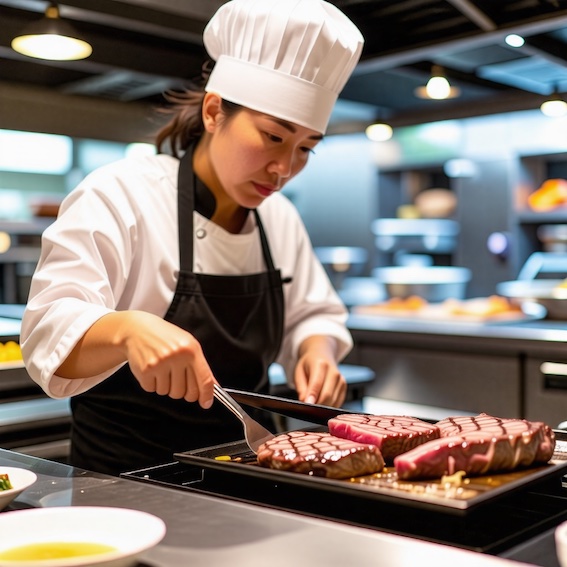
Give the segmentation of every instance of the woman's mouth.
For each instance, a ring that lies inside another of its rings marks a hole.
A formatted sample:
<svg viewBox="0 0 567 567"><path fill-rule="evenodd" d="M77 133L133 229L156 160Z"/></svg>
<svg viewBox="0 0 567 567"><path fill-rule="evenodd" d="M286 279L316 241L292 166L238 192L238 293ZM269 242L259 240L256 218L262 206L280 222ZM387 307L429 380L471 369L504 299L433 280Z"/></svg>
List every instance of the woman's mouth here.
<svg viewBox="0 0 567 567"><path fill-rule="evenodd" d="M256 190L261 196L266 197L270 196L272 194L276 191L277 191L277 188L269 185L264 185L257 183L253 182L253 184Z"/></svg>

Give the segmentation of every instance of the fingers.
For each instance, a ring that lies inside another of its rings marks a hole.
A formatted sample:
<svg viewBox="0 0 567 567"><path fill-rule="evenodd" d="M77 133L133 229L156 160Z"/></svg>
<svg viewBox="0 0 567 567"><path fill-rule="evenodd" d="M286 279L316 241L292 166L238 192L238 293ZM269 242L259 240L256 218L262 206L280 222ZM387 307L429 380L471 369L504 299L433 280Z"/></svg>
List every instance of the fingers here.
<svg viewBox="0 0 567 567"><path fill-rule="evenodd" d="M133 344L130 354L129 361L132 371L143 389L148 392L152 392L175 399L183 399L189 402L197 402L205 409L210 408L213 402L213 390L214 376L205 358L200 344L192 335L176 327L171 325L161 337L162 343L153 335L148 334L138 342Z"/></svg>
<svg viewBox="0 0 567 567"><path fill-rule="evenodd" d="M335 364L325 359L310 360L306 358L297 367L295 375L295 381L299 399L307 403L314 403L339 407L343 404L346 398L347 388L346 381Z"/></svg>
<svg viewBox="0 0 567 567"><path fill-rule="evenodd" d="M177 368L158 374L139 379L140 384L145 391L157 393L158 395L171 397L173 399L184 399L189 402L198 402L205 409L210 408L213 402L213 389L212 385L214 381L213 375L207 365L200 370L201 374L197 371L188 367Z"/></svg>

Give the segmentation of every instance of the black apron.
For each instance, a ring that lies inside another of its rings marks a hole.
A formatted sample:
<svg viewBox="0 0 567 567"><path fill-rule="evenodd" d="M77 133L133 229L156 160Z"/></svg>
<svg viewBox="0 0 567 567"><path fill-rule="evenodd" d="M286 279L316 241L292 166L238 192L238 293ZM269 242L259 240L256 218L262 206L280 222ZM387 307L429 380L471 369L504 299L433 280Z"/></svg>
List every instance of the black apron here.
<svg viewBox="0 0 567 567"><path fill-rule="evenodd" d="M181 159L178 177L178 210L180 265L179 279L172 302L165 316L166 320L192 333L199 341L215 377L224 386L264 393L268 391L268 366L275 360L281 345L283 335L284 307L281 273L274 268L267 240L258 213L254 210L267 271L251 275L222 276L193 273L193 214L195 207L195 192L213 197L195 176L192 169L192 150ZM71 464L85 469L114 474L172 461L173 453L243 439L242 424L217 400L209 410L203 410L198 404L144 392L126 364L113 375L85 393L70 398L73 417L71 440ZM254 415L272 430L274 426L263 411Z"/></svg>

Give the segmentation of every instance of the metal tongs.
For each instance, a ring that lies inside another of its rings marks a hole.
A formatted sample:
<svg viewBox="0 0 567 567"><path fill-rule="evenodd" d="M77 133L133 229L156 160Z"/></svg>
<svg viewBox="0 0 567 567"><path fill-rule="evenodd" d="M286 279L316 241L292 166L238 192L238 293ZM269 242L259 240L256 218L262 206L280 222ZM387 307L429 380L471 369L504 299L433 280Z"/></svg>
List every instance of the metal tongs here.
<svg viewBox="0 0 567 567"><path fill-rule="evenodd" d="M260 446L267 441L276 436L248 415L238 403L216 382L214 385L214 397L219 401L237 417L242 423L244 427L245 440L251 450L257 455Z"/></svg>

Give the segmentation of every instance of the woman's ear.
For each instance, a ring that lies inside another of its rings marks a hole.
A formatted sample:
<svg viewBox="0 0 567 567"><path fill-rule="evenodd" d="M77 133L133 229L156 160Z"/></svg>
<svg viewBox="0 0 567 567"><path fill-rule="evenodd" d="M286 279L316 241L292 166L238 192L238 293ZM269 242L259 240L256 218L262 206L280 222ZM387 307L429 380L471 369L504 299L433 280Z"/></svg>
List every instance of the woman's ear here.
<svg viewBox="0 0 567 567"><path fill-rule="evenodd" d="M222 101L221 97L215 93L206 92L203 100L202 109L202 116L204 127L207 132L212 133L218 124L219 124L222 113L221 109Z"/></svg>

